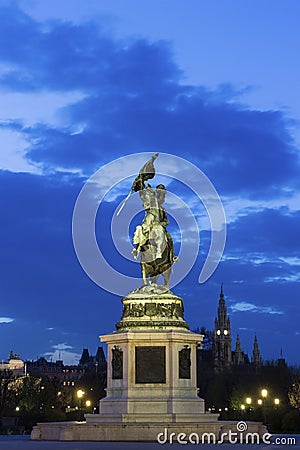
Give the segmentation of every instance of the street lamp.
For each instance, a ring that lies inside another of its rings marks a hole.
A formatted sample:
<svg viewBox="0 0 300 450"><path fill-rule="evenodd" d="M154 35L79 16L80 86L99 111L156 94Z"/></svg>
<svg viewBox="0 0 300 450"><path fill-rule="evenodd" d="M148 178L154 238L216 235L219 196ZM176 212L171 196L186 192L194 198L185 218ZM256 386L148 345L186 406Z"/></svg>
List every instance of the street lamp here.
<svg viewBox="0 0 300 450"><path fill-rule="evenodd" d="M268 393L267 388L266 390L265 388L261 390L261 395L263 398L264 415L264 422L266 425L267 421L266 404L266 400Z"/></svg>
<svg viewBox="0 0 300 450"><path fill-rule="evenodd" d="M280 402L279 398L275 398L274 401L275 406L279 406Z"/></svg>
<svg viewBox="0 0 300 450"><path fill-rule="evenodd" d="M79 391L78 389L76 394L78 398L78 399L82 399L83 395L85 394L83 390L79 389Z"/></svg>
<svg viewBox="0 0 300 450"><path fill-rule="evenodd" d="M247 405L251 405L252 401L253 400L249 397L246 398L246 403Z"/></svg>
<svg viewBox="0 0 300 450"><path fill-rule="evenodd" d="M266 390L265 388L261 390L261 394L263 398L266 398L268 394L267 388Z"/></svg>
<svg viewBox="0 0 300 450"><path fill-rule="evenodd" d="M82 389L78 389L76 393L77 397L79 400L79 412L78 416L80 417L80 413L82 408L82 399L85 393Z"/></svg>
<svg viewBox="0 0 300 450"><path fill-rule="evenodd" d="M91 405L91 401L90 400L86 400L85 404L88 409Z"/></svg>
<svg viewBox="0 0 300 450"><path fill-rule="evenodd" d="M258 399L257 402L259 406L261 406L263 402L262 399Z"/></svg>

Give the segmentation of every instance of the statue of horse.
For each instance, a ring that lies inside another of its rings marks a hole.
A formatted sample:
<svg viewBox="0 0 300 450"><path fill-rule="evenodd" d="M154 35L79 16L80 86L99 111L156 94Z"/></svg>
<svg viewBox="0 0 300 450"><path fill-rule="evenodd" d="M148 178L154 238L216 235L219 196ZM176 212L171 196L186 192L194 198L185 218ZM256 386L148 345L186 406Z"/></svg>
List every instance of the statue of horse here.
<svg viewBox="0 0 300 450"><path fill-rule="evenodd" d="M137 247L132 251L136 259L140 254L140 262L144 287L148 282L148 278L150 284L156 283L159 275L162 275L164 279L164 286L169 289L170 285L170 278L173 262L178 258L174 258L173 245L170 245L169 238L165 230L159 230L158 227L151 230L148 237L143 233L142 226L137 226L136 230L134 234L133 242Z"/></svg>
<svg viewBox="0 0 300 450"><path fill-rule="evenodd" d="M132 252L136 260L140 254L140 261L142 272L143 284L147 286L149 277L150 284L156 283L159 275L162 275L164 279L164 284L168 289L170 285L170 277L172 269L172 264L179 259L174 254L173 242L171 236L166 229L161 223L158 216L158 212L157 208L149 208L147 212L146 216L142 224L137 226L133 238L133 242L136 246Z"/></svg>

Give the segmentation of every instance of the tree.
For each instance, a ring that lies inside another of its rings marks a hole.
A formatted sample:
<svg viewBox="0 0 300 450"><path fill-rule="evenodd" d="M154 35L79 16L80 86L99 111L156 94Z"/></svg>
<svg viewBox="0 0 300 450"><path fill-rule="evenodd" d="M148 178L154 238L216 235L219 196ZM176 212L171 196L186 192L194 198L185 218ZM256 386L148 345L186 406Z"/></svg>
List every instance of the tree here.
<svg viewBox="0 0 300 450"><path fill-rule="evenodd" d="M288 392L288 396L290 404L293 407L300 410L300 379L294 381Z"/></svg>
<svg viewBox="0 0 300 450"><path fill-rule="evenodd" d="M15 395L13 391L11 389L11 384L14 380L11 373L9 372L1 372L0 377L0 416L2 417L11 413L12 409L14 409L15 401Z"/></svg>
<svg viewBox="0 0 300 450"><path fill-rule="evenodd" d="M211 350L213 345L213 335L214 335L213 331L206 329L206 327L205 326L201 326L201 328L198 327L194 330L192 330L196 333L204 335L204 337L202 343L202 349L205 350Z"/></svg>
<svg viewBox="0 0 300 450"><path fill-rule="evenodd" d="M38 409L40 393L41 379L30 376L25 376L19 378L12 382L10 389L14 390L18 402L18 406L22 409L29 411Z"/></svg>

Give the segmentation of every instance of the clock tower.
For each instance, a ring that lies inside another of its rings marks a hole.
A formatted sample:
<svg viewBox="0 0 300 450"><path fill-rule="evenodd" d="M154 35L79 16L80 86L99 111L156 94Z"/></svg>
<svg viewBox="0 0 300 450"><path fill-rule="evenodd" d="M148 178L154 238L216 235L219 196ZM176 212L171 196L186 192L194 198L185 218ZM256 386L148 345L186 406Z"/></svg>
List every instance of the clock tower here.
<svg viewBox="0 0 300 450"><path fill-rule="evenodd" d="M226 368L230 367L232 363L232 350L231 352L232 341L230 325L230 320L227 314L227 309L225 303L223 289L223 285L221 287L218 310L218 315L215 321L214 337L213 342L214 366L216 371L219 372L223 371Z"/></svg>

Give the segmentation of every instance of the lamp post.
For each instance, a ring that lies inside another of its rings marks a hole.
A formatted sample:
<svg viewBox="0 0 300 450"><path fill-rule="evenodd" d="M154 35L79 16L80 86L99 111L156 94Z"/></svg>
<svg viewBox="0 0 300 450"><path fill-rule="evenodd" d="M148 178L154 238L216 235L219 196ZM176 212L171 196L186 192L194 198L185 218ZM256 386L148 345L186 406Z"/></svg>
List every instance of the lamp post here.
<svg viewBox="0 0 300 450"><path fill-rule="evenodd" d="M86 400L85 405L87 410L88 409L91 407L92 403L90 400Z"/></svg>
<svg viewBox="0 0 300 450"><path fill-rule="evenodd" d="M245 408L246 408L244 404L241 404L240 406L242 417L244 416L245 412Z"/></svg>
<svg viewBox="0 0 300 450"><path fill-rule="evenodd" d="M267 423L267 419L266 404L266 399L268 395L268 393L267 388L266 390L265 388L261 390L261 395L263 398L263 403L264 417L264 421L265 425Z"/></svg>
<svg viewBox="0 0 300 450"><path fill-rule="evenodd" d="M247 412L249 418L250 416L251 411L252 409L252 398L250 397L246 397L245 401L246 405L246 408Z"/></svg>
<svg viewBox="0 0 300 450"><path fill-rule="evenodd" d="M79 418L81 417L82 403L82 399L85 393L82 389L78 389L76 393L76 395L79 401Z"/></svg>
<svg viewBox="0 0 300 450"><path fill-rule="evenodd" d="M271 400L274 405L274 409L277 410L280 404L280 399L276 397L277 398L270 399L268 403L267 402L267 397L271 397L269 395L269 391L265 388L260 391L260 394L262 398L259 398L257 401L258 406L263 406L263 414L265 424L267 421L267 407L271 405Z"/></svg>

